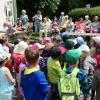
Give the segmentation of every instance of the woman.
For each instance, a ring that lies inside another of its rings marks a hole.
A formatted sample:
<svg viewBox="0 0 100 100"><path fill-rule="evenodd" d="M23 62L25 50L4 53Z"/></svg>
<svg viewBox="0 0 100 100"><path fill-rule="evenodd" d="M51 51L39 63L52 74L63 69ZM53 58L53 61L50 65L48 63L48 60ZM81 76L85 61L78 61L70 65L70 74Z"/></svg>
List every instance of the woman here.
<svg viewBox="0 0 100 100"><path fill-rule="evenodd" d="M20 19L22 23L23 29L27 29L28 28L28 24L29 18L28 20L28 15L26 15L26 10L22 10L22 14L20 18Z"/></svg>

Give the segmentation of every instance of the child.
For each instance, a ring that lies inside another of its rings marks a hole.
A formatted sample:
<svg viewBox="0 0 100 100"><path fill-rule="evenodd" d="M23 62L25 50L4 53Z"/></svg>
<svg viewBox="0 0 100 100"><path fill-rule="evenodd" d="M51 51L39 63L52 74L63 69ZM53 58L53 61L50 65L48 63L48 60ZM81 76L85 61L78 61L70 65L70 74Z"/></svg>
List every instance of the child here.
<svg viewBox="0 0 100 100"><path fill-rule="evenodd" d="M44 72L42 72L37 68L39 60L39 53L31 48L27 48L25 51L25 57L28 64L28 65L25 69L25 70L21 72L21 84L25 98L25 100L47 100L47 95L49 90L48 85L48 84L43 73Z"/></svg>
<svg viewBox="0 0 100 100"><path fill-rule="evenodd" d="M59 58L61 54L60 48L58 47L52 47L50 51L51 57L48 58L47 67L49 80L51 85L51 99L49 100L55 100L55 99L59 100L58 86L59 77L60 73L62 70L60 65Z"/></svg>
<svg viewBox="0 0 100 100"><path fill-rule="evenodd" d="M7 67L3 67L5 66L5 61L6 63L7 56L6 52L2 49L0 49L0 100L12 100L12 94L14 89L15 79L12 78L14 77L12 77L10 72L8 68Z"/></svg>
<svg viewBox="0 0 100 100"><path fill-rule="evenodd" d="M94 67L96 64L96 60L93 59L90 54L90 50L88 46L86 45L81 45L78 49L82 51L81 59L83 64L84 65L80 67L83 69L84 69L87 74L91 77L93 76L94 71Z"/></svg>
<svg viewBox="0 0 100 100"><path fill-rule="evenodd" d="M24 54L25 50L28 46L28 44L26 42L22 41L20 42L15 46L13 55L14 67L16 73L16 77L18 84L18 95L21 96L22 96L22 93L20 91L20 85L19 82L20 84L19 80L20 82L19 71L19 66L21 63L25 63L25 59Z"/></svg>
<svg viewBox="0 0 100 100"><path fill-rule="evenodd" d="M78 78L80 84L80 88L78 87L76 86L78 85L75 85L76 81L73 82L75 82L74 85L75 87L72 88L75 88L75 91L72 91L76 93L75 95L77 95L76 91L80 89L81 89L82 92L85 100L86 100L89 87L89 84L87 75L84 71L77 68L77 66L79 62L80 57L82 54L83 53L79 50L70 50L68 51L67 52L65 58L67 64L65 69L64 67L63 73L64 73L66 74L61 74L61 78L62 77L64 77L62 75L67 75L65 76L69 75L67 76L71 75L75 74L74 75L73 79L74 77ZM72 95L67 95L67 97L70 96ZM70 100L75 100L73 99L67 99ZM68 89L72 90L70 88L70 87ZM68 84L71 85L73 84ZM68 91L70 94L69 90ZM83 100L82 98L81 100Z"/></svg>

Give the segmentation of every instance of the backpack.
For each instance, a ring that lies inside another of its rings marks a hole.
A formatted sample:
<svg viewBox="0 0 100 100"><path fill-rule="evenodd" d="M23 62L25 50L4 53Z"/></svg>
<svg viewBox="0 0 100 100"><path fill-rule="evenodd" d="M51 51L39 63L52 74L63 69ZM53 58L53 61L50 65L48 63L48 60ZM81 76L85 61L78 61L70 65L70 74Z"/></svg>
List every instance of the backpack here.
<svg viewBox="0 0 100 100"><path fill-rule="evenodd" d="M77 100L76 97L78 97L80 94L80 86L78 78L76 76L79 71L79 69L75 68L71 74L67 74L65 71L61 72L61 73L58 85L59 92L61 99L62 100Z"/></svg>

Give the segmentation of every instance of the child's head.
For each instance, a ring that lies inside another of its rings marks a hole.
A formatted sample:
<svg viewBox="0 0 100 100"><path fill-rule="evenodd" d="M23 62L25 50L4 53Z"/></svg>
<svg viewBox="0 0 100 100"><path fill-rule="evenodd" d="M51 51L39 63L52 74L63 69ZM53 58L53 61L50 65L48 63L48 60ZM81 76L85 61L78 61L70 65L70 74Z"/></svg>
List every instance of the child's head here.
<svg viewBox="0 0 100 100"><path fill-rule="evenodd" d="M72 65L76 65L79 61L80 57L82 54L83 53L79 50L70 50L66 52L65 59L67 64Z"/></svg>
<svg viewBox="0 0 100 100"><path fill-rule="evenodd" d="M50 50L50 56L54 59L58 59L61 55L61 51L59 47L53 46Z"/></svg>
<svg viewBox="0 0 100 100"><path fill-rule="evenodd" d="M23 36L23 41L28 42L29 41L29 37L26 35Z"/></svg>
<svg viewBox="0 0 100 100"><path fill-rule="evenodd" d="M37 65L39 60L39 53L35 50L34 50L30 47L26 49L25 52L25 57L26 61L30 64L28 65Z"/></svg>
<svg viewBox="0 0 100 100"><path fill-rule="evenodd" d="M74 48L74 44L75 45L73 40L71 39L67 39L69 40L66 40L65 44L65 48L68 50L70 50Z"/></svg>
<svg viewBox="0 0 100 100"><path fill-rule="evenodd" d="M40 53L38 54L42 54L42 52L45 46L40 44L41 43L35 43L32 45L30 45L30 47L38 52Z"/></svg>
<svg viewBox="0 0 100 100"><path fill-rule="evenodd" d="M52 39L52 41L54 46L58 46L58 48L61 44L62 38L59 36L55 37Z"/></svg>
<svg viewBox="0 0 100 100"><path fill-rule="evenodd" d="M87 56L91 55L90 54L90 50L88 46L83 44L84 45L81 45L78 49L82 51L81 59L85 60Z"/></svg>

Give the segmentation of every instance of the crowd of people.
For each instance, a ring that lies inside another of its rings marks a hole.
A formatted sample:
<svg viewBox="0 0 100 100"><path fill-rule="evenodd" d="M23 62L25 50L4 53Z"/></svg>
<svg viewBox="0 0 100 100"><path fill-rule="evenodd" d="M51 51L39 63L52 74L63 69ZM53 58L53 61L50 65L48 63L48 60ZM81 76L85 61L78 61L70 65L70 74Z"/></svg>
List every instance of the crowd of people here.
<svg viewBox="0 0 100 100"><path fill-rule="evenodd" d="M91 22L88 15L85 16L85 21L83 21L83 18L79 18L79 21L73 23L72 18L67 15L65 17L64 12L61 12L61 15L58 21L56 16L52 21L47 17L44 18L42 23L42 15L40 11L38 11L36 15L32 17L34 24L33 24L35 31L35 32L40 34L39 40L34 43L30 43L29 37L26 33L22 39L15 39L13 42L9 40L12 38L16 31L16 29L19 30L19 31L26 30L29 26L28 20L29 22L29 20L25 10L22 10L22 14L19 20L18 21L18 27L15 29L12 28L16 28L14 26L12 22L11 24L11 18L7 16L7 23L4 23L4 27L8 29L4 30L5 34L0 34L0 100L12 100L15 96L15 95L22 100L96 100L100 100L100 44L100 36L95 36L90 38L90 40L88 43L84 38L77 36L79 37L73 37L68 34L68 33L76 31L78 32L99 33L100 31L100 24L98 16L94 16L94 22ZM50 33L53 35L50 37L48 37L48 33ZM8 14L11 15L11 13ZM17 94L15 92L16 90Z"/></svg>
<svg viewBox="0 0 100 100"><path fill-rule="evenodd" d="M40 34L40 37L42 33L43 35L43 33L47 36L48 33L51 33L52 34L56 32L59 34L62 30L63 33L63 31L69 33L75 32L76 31L80 33L100 33L100 26L99 17L97 16L94 17L93 22L89 19L89 15L86 15L85 18L78 18L80 19L74 22L73 21L71 17L67 15L64 14L64 12L61 12L61 15L58 19L56 16L52 19L54 20L52 20L47 16L42 19L42 15L40 11L38 11L36 15L33 17L33 22L35 23L33 23L35 30L35 32Z"/></svg>

